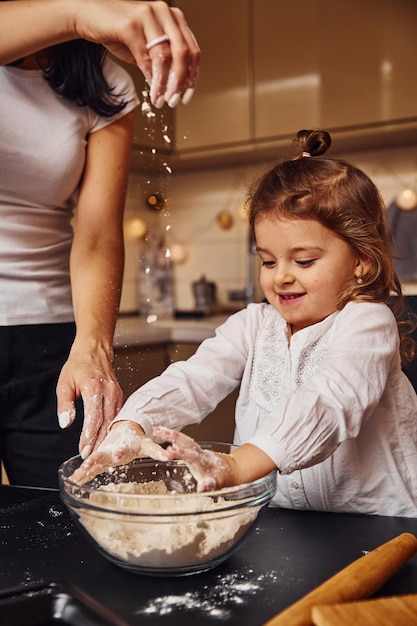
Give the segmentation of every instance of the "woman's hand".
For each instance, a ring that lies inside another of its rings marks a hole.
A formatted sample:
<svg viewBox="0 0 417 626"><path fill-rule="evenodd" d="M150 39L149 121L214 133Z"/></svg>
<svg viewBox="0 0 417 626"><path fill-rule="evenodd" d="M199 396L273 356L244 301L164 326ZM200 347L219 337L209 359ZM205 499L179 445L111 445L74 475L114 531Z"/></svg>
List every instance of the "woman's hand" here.
<svg viewBox="0 0 417 626"><path fill-rule="evenodd" d="M158 426L153 429L153 434L172 444L166 449L166 453L170 460L179 459L186 462L191 473L197 481L197 491L202 492L215 490L234 485L232 467L233 459L228 455L214 452L210 450L203 449L190 437L182 433L164 427Z"/></svg>
<svg viewBox="0 0 417 626"><path fill-rule="evenodd" d="M90 480L110 467L112 467L125 464L140 456L148 456L157 460L169 460L165 450L146 436L142 428L134 422L128 421L121 421L115 423L111 428L107 436L97 450L90 455L73 474L70 478L78 484L83 484Z"/></svg>
<svg viewBox="0 0 417 626"><path fill-rule="evenodd" d="M76 4L73 28L78 37L102 44L117 57L124 61L136 64L142 72L150 86L151 101L159 108L166 102L172 107L179 103L181 99L186 103L191 97L197 83L200 57L200 49L192 32L189 28L183 13L179 8L171 7L164 1L141 2L136 0L79 0Z"/></svg>
<svg viewBox="0 0 417 626"><path fill-rule="evenodd" d="M87 458L91 452L101 444L107 435L109 425L118 413L123 405L123 393L117 380L110 361L105 351L98 348L91 352L87 350L76 349L74 345L68 359L61 371L56 390L57 396L57 407L59 424L63 428L68 427L75 420L75 399L81 396L84 407L84 422L79 444L79 450L82 457Z"/></svg>
<svg viewBox="0 0 417 626"><path fill-rule="evenodd" d="M142 72L150 86L150 96L153 104L159 108L166 102L172 107L182 101L188 103L197 84L200 58L200 49L179 8L170 7L165 1L111 0L20 0L9 2L0 2L0 64L6 64L57 44L80 38L101 44L123 61L136 64Z"/></svg>

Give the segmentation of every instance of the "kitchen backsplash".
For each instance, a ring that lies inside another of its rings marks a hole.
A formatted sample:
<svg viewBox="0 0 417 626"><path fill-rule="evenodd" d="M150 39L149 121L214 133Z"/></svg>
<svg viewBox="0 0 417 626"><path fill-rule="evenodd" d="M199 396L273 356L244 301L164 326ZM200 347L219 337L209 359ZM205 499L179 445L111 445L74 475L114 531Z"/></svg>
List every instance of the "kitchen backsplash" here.
<svg viewBox="0 0 417 626"><path fill-rule="evenodd" d="M143 220L152 231L164 232L168 248L175 252L174 257L182 257L180 262L173 263L175 296L175 308L183 310L194 309L192 283L204 276L217 285L218 308L232 310L244 305L243 301L230 302L229 291L243 291L249 275L248 226L243 213L246 192L249 185L270 163L250 165L168 173L163 179L153 179L150 174L131 173L126 204L126 263L121 308L122 313L138 311L138 261L143 240L137 238L130 227L134 220ZM363 169L375 182L388 206L404 188L417 186L417 145L376 151L336 154ZM147 207L145 200L148 195L162 190L165 201L163 209L157 212ZM263 296L257 287L256 300ZM259 269L255 261L255 272Z"/></svg>

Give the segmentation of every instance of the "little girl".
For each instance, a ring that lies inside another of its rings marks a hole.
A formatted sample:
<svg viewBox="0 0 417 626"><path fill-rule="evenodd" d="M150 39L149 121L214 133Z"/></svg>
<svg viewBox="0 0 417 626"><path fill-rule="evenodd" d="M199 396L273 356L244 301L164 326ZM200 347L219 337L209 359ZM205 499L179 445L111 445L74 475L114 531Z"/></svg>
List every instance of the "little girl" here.
<svg viewBox="0 0 417 626"><path fill-rule="evenodd" d="M186 460L202 491L251 481L277 469L278 488L272 504L288 508L417 517L417 396L401 367L412 359L414 348L407 319L402 314L401 286L394 270L384 206L376 187L362 171L343 161L323 157L332 142L325 131L300 131L297 136L301 157L277 164L258 181L249 195L249 215L261 261L260 281L267 303L253 304L233 315L187 361L171 364L164 373L137 390L126 402L101 448L82 464L73 479L82 483L109 465L124 463L143 453L161 459L180 458ZM202 420L222 399L240 385L234 442L239 447L228 456L203 451L191 438L174 430ZM173 444L165 450L151 439L155 434Z"/></svg>

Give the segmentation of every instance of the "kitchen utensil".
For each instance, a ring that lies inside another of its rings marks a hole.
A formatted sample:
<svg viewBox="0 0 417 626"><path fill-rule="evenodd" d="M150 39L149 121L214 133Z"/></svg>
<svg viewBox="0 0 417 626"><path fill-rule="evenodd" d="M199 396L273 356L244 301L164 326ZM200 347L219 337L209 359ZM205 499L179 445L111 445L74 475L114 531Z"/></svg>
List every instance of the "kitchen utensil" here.
<svg viewBox="0 0 417 626"><path fill-rule="evenodd" d="M354 625L359 626L401 626L410 626L417 623L417 594L386 597L376 599L330 605L317 606L312 608L312 618L315 626L350 626Z"/></svg>
<svg viewBox="0 0 417 626"><path fill-rule="evenodd" d="M410 533L404 533L387 542L353 562L289 607L267 622L264 626L312 626L312 608L318 605L337 603L352 600L357 600L369 597L391 577L411 556L417 552L417 538Z"/></svg>
<svg viewBox="0 0 417 626"><path fill-rule="evenodd" d="M192 284L195 301L195 308L205 314L213 314L216 302L216 286L214 282L207 281L206 277L203 275L200 279Z"/></svg>
<svg viewBox="0 0 417 626"><path fill-rule="evenodd" d="M85 485L79 486L69 478L82 461L79 455L65 462L59 471L61 497L82 531L102 554L114 564L134 572L154 575L177 576L205 571L219 565L238 549L255 523L260 510L269 503L276 490L276 471L263 478L247 484L210 492L196 493L196 483L183 461L162 462L146 458L137 459L126 465L104 472ZM226 453L234 447L230 444L202 442L203 448Z"/></svg>

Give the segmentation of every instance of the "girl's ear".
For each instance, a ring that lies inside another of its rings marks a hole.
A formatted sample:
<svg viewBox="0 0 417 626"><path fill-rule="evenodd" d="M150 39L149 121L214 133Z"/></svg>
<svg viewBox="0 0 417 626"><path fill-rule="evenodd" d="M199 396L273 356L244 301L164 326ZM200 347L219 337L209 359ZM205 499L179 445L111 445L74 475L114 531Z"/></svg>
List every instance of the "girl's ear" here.
<svg viewBox="0 0 417 626"><path fill-rule="evenodd" d="M355 272L355 276L357 280L358 284L362 282L362 277L366 275L370 270L372 267L372 260L366 257L364 258L358 258L356 262Z"/></svg>

